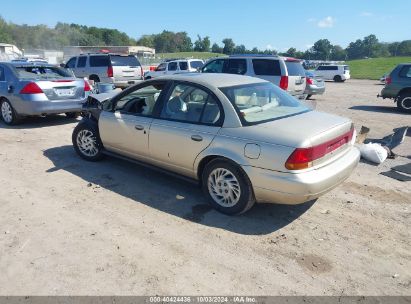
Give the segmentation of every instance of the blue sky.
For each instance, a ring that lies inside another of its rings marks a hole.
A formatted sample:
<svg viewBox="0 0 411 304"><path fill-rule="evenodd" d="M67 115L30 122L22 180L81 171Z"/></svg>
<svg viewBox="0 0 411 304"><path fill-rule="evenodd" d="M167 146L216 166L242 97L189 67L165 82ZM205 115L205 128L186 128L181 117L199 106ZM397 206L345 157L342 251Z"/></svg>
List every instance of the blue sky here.
<svg viewBox="0 0 411 304"><path fill-rule="evenodd" d="M281 1L269 0L237 1L209 0L205 1L185 0L128 1L128 0L112 1L100 0L96 1L74 0L29 0L27 1L4 1L0 6L0 15L8 21L20 24L25 23L30 25L41 24L53 26L59 21L100 27L115 28L137 38L144 34L158 33L165 29L173 31L186 31L194 41L198 35L209 36L212 42L220 43L223 38L232 38L236 44L243 44L248 48L257 47L261 49L270 48L283 51L292 46L304 51L320 38L327 38L333 43L346 47L348 43L372 33L376 35L380 41L390 42L411 39L411 27L409 23L411 8L411 0L346 0L342 1L326 0L293 0Z"/></svg>

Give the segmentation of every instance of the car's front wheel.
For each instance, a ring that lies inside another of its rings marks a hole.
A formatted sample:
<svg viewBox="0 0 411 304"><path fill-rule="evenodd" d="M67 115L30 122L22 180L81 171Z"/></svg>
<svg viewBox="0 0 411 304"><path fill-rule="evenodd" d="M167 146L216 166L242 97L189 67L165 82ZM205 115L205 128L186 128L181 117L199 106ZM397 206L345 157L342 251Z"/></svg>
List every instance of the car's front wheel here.
<svg viewBox="0 0 411 304"><path fill-rule="evenodd" d="M397 101L397 107L402 111L406 112L411 113L411 93L405 93L398 96Z"/></svg>
<svg viewBox="0 0 411 304"><path fill-rule="evenodd" d="M17 124L20 120L20 118L14 109L11 104L8 100L2 99L4 100L0 100L1 116L2 120L8 125L12 125Z"/></svg>
<svg viewBox="0 0 411 304"><path fill-rule="evenodd" d="M68 112L64 114L66 115L66 117L70 119L74 119L78 117L79 117L80 113L76 112Z"/></svg>
<svg viewBox="0 0 411 304"><path fill-rule="evenodd" d="M72 139L73 145L77 153L83 158L89 161L97 161L103 158L103 154L102 151L103 147L100 140L98 132L96 128L88 124L80 123L73 131Z"/></svg>
<svg viewBox="0 0 411 304"><path fill-rule="evenodd" d="M221 159L217 159L210 162L205 168L202 175L202 187L212 206L219 211L228 215L234 215L243 213L250 209L254 205L255 201L251 183L245 173L241 169L240 167L227 160Z"/></svg>

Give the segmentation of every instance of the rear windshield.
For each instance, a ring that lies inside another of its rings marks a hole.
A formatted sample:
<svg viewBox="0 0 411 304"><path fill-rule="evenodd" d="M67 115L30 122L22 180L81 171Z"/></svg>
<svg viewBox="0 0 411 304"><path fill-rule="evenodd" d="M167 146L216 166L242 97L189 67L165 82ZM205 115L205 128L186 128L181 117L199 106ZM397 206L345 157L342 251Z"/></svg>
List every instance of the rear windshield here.
<svg viewBox="0 0 411 304"><path fill-rule="evenodd" d="M263 59L253 59L252 62L254 71L256 75L273 76L280 76L281 74L281 70L279 60Z"/></svg>
<svg viewBox="0 0 411 304"><path fill-rule="evenodd" d="M202 67L203 66L203 62L201 61L192 61L191 60L190 65L192 69L197 69Z"/></svg>
<svg viewBox="0 0 411 304"><path fill-rule="evenodd" d="M302 103L279 88L270 82L271 83L263 83L253 84L231 87L219 88L227 97L235 107L240 118L245 125L250 125L257 124L282 118L295 115L309 111L311 110Z"/></svg>
<svg viewBox="0 0 411 304"><path fill-rule="evenodd" d="M348 70L349 71L350 70L349 66L344 66L344 70L347 71Z"/></svg>
<svg viewBox="0 0 411 304"><path fill-rule="evenodd" d="M135 56L124 56L110 55L112 66L140 66L140 62L138 60Z"/></svg>
<svg viewBox="0 0 411 304"><path fill-rule="evenodd" d="M61 78L72 77L72 75L66 71L62 69L57 67L35 66L31 66L27 67L22 66L20 67L15 67L16 70L19 78L22 79L52 79Z"/></svg>
<svg viewBox="0 0 411 304"><path fill-rule="evenodd" d="M285 61L285 63L287 67L288 72L288 76L305 76L305 71L301 63L297 61Z"/></svg>

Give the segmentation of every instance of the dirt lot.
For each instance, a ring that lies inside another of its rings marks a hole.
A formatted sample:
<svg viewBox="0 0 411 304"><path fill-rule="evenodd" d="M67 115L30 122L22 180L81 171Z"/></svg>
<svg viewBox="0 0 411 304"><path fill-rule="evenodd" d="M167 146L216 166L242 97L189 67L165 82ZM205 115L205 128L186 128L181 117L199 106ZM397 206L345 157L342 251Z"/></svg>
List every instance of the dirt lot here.
<svg viewBox="0 0 411 304"><path fill-rule="evenodd" d="M24 125L13 128L0 124L0 295L113 295L153 295L157 294L214 295L411 295L411 182L400 182L378 174L394 165L411 162L406 157L389 160L378 167L362 162L349 179L336 189L316 201L297 206L259 205L243 216L227 217L209 208L200 190L187 183L123 161L109 158L99 163L88 163L76 156L71 145L71 133L77 122L61 117L29 119ZM380 138L391 133L393 128L411 124L411 115L398 113L393 103L375 98L381 87L372 81L352 80L344 84L328 83L326 94L316 100L318 109L351 117L359 130L362 124L371 128L370 138Z"/></svg>

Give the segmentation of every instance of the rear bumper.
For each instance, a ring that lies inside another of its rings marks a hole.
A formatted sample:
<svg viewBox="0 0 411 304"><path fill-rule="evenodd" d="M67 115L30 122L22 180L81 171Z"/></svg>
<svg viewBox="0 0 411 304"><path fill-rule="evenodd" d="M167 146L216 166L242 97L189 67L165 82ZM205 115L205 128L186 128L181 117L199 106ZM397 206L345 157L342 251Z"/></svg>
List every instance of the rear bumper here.
<svg viewBox="0 0 411 304"><path fill-rule="evenodd" d="M309 85L306 87L305 94L312 95L320 95L324 93L325 91L325 86L319 87L315 85Z"/></svg>
<svg viewBox="0 0 411 304"><path fill-rule="evenodd" d="M357 165L360 158L360 154L358 148L352 147L343 156L331 163L318 169L296 174L291 173L279 172L258 168L247 166L242 167L248 175L253 186L254 193L257 201L258 202L285 204L299 204L317 198L322 195L331 190L343 182L350 175Z"/></svg>
<svg viewBox="0 0 411 304"><path fill-rule="evenodd" d="M81 112L83 103L87 100L85 98L80 100L72 100L50 101L25 101L21 103L17 111L21 115L36 115L51 114L55 114L71 112Z"/></svg>
<svg viewBox="0 0 411 304"><path fill-rule="evenodd" d="M131 79L129 80L114 80L114 83L115 87L122 88L123 88L140 83L144 80L140 79Z"/></svg>
<svg viewBox="0 0 411 304"><path fill-rule="evenodd" d="M349 74L348 75L346 74L342 74L341 76L342 80L347 80L351 78Z"/></svg>

